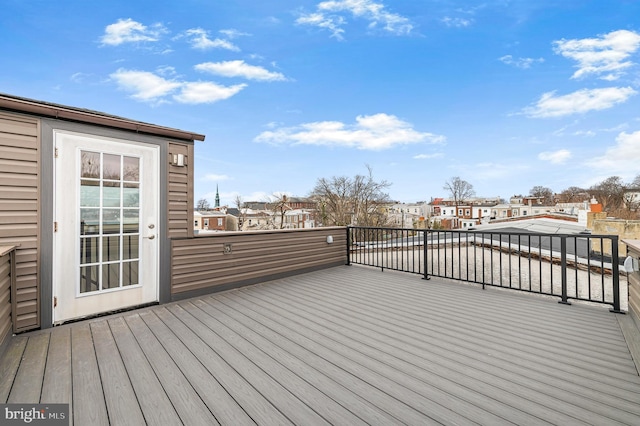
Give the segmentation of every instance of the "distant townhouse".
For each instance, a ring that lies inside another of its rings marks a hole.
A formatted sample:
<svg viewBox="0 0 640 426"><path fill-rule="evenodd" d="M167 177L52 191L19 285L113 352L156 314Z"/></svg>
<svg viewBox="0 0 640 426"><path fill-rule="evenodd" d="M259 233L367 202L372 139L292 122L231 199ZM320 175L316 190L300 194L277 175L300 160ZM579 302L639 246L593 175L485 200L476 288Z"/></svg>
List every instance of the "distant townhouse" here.
<svg viewBox="0 0 640 426"><path fill-rule="evenodd" d="M624 204L626 208L632 211L636 211L640 210L640 188L626 188L623 193L623 198Z"/></svg>
<svg viewBox="0 0 640 426"><path fill-rule="evenodd" d="M210 211L194 211L194 231L201 233L209 231L230 231L237 230L238 226L236 217L220 210L214 210Z"/></svg>
<svg viewBox="0 0 640 426"><path fill-rule="evenodd" d="M283 218L284 222L281 227L280 223L281 217L280 215L274 215L273 220L274 226L275 228L290 229L306 229L315 227L314 212L303 209L295 209L286 211Z"/></svg>
<svg viewBox="0 0 640 426"><path fill-rule="evenodd" d="M309 211L315 211L317 208L317 202L311 198L305 197L291 197L287 199L287 203L291 209L296 210L302 209Z"/></svg>
<svg viewBox="0 0 640 426"><path fill-rule="evenodd" d="M241 223L240 228L242 230L251 230L274 229L274 225L273 212L266 210L256 210L249 208L244 208L240 210Z"/></svg>
<svg viewBox="0 0 640 426"><path fill-rule="evenodd" d="M390 226L397 227L414 227L417 222L423 221L431 215L431 207L425 202L420 202L416 203L397 203L391 204L386 207L386 214L387 214Z"/></svg>

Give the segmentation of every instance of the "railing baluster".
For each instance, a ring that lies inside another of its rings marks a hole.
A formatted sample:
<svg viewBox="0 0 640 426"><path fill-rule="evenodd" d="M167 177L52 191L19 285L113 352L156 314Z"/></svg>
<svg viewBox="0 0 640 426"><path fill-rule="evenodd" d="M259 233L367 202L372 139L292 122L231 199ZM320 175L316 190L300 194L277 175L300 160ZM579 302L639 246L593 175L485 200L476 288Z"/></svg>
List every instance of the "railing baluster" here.
<svg viewBox="0 0 640 426"><path fill-rule="evenodd" d="M571 304L568 302L567 289L567 243L566 245L567 240L567 236L560 236L561 252L561 272L562 294L562 300L558 303L567 304Z"/></svg>
<svg viewBox="0 0 640 426"><path fill-rule="evenodd" d="M574 279L575 285L575 292L577 298L579 295L579 289L578 285L579 281L579 254L578 241L578 237L574 237L574 246L575 254L574 261L575 281Z"/></svg>
<svg viewBox="0 0 640 426"><path fill-rule="evenodd" d="M522 235L518 234L518 253L517 251L518 259L518 289L522 289L522 265L521 258L522 260L521 251L521 236Z"/></svg>
<svg viewBox="0 0 640 426"><path fill-rule="evenodd" d="M461 268L462 264L461 253L461 232L457 232L458 238L458 279L461 279L462 277Z"/></svg>
<svg viewBox="0 0 640 426"><path fill-rule="evenodd" d="M499 234L500 242L499 261L499 284L501 288L502 286L502 269L503 255L502 257L503 251L502 252L503 246L502 248L503 244L502 238L503 234L501 233Z"/></svg>
<svg viewBox="0 0 640 426"><path fill-rule="evenodd" d="M604 268L604 252L605 254L604 247L604 241L603 237L600 237L600 266L601 286L601 290L602 302L606 301L605 290Z"/></svg>

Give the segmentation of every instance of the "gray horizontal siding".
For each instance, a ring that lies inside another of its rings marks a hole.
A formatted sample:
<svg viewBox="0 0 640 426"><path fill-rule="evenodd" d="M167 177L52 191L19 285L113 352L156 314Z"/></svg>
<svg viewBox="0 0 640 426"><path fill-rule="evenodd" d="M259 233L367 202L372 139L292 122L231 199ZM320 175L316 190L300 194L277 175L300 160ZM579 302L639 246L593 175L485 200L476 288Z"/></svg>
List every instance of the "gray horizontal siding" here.
<svg viewBox="0 0 640 426"><path fill-rule="evenodd" d="M6 253L0 253L0 346L5 339L12 331L11 310L11 289L12 267L11 260L12 250ZM4 250L0 246L0 251Z"/></svg>
<svg viewBox="0 0 640 426"><path fill-rule="evenodd" d="M187 165L184 167L175 166L170 164L168 171L168 222L167 226L169 238L189 237L193 236L193 166L193 145L188 145L169 143L169 155L176 154L183 154L187 159Z"/></svg>
<svg viewBox="0 0 640 426"><path fill-rule="evenodd" d="M187 239L176 239L172 241L171 260L171 294L176 295L187 292L213 290L218 287L252 282L257 279L289 275L299 272L346 263L346 232L344 228L319 228L313 229L290 231L221 233L210 236ZM231 253L225 253L225 245L231 245ZM333 236L333 244L327 243L327 236Z"/></svg>
<svg viewBox="0 0 640 426"><path fill-rule="evenodd" d="M15 257L15 311L14 326L16 331L26 331L40 326L39 305L39 279L38 275L39 225L40 210L39 206L40 176L40 120L18 115L0 113L0 246L17 246Z"/></svg>

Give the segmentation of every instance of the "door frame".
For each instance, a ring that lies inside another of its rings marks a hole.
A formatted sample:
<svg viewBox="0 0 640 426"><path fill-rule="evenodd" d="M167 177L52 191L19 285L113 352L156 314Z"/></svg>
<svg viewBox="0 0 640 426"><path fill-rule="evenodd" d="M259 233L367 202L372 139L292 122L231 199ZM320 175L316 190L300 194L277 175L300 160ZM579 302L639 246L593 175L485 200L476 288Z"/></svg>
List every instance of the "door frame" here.
<svg viewBox="0 0 640 426"><path fill-rule="evenodd" d="M141 304L156 303L161 300L162 278L164 274L161 265L163 265L161 254L166 236L165 223L166 214L163 214L165 209L160 207L166 205L166 200L163 189L164 183L163 174L163 162L159 159L163 158L163 145L155 140L153 144L146 141L132 140L128 134L109 135L99 134L92 132L62 129L52 129L51 135L54 157L56 145L63 143L57 139L57 135L88 139L89 149L96 149L96 145L104 143L105 149L99 148L100 151L118 151L118 147L128 147L145 149L146 153L141 155L149 154L152 165L147 181L143 183L143 187L150 188L154 192L155 200L149 208L153 213L154 231L148 231L141 221L140 236L140 244L144 241L143 237L150 233L154 234L156 239L151 248L147 250L149 258L153 257L151 275L154 288L148 292L145 300L141 303L128 304L101 311L78 315L76 318L80 318L117 310L131 308ZM49 298L50 324L75 319L72 317L60 319L55 317L54 296L60 292L58 278L60 265L56 265L58 245L62 234L53 235L52 231L51 258L51 297ZM75 277L73 282L75 298L66 302L73 301L94 296L107 295L112 292L123 292L123 295L138 288L137 293L144 294L142 287L145 284L133 286L129 289L107 290L102 293L79 295ZM54 158L51 177L52 195L51 212L54 219L58 211L55 204L59 198L55 192L57 185L55 181L58 175L55 167L61 167ZM66 161L78 162L78 148L65 153ZM66 237L73 239L73 247L78 246L79 242L77 232L72 231L73 235ZM79 209L78 194L70 196L75 200L73 210ZM79 266L76 259L74 263L74 268ZM42 300L41 306L45 304L47 300ZM79 176L73 176L72 179L79 179ZM140 266L147 262L142 260ZM45 328L48 322L41 325ZM144 223L148 220L145 216ZM142 278L142 268L140 273ZM59 232L63 232L62 228Z"/></svg>
<svg viewBox="0 0 640 426"><path fill-rule="evenodd" d="M194 145L183 140L179 140L168 137L163 137L83 123L71 122L52 118L40 117L39 140L40 153L39 174L39 239L36 250L39 261L38 276L39 296L38 323L41 328L50 328L53 324L53 252L53 164L54 158L53 135L54 130L63 130L98 136L102 136L159 146L160 151L159 173L160 203L159 218L161 225L159 239L159 299L161 304L171 301L171 289L170 242L167 229L168 217L167 207L168 203L169 143Z"/></svg>

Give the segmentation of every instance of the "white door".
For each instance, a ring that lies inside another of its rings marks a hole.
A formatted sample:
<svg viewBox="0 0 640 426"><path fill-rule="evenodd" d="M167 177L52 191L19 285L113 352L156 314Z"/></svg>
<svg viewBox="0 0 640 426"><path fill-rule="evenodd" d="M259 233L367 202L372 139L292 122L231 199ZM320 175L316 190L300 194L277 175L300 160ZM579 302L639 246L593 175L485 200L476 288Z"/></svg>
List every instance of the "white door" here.
<svg viewBox="0 0 640 426"><path fill-rule="evenodd" d="M109 138L54 130L54 144L57 157L54 161L54 248L53 323L158 301L159 169L159 147Z"/></svg>

